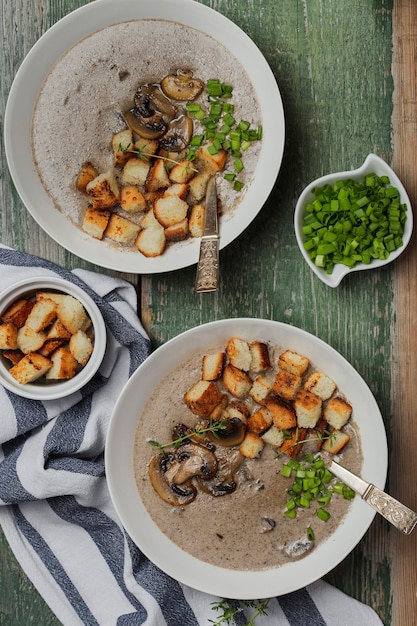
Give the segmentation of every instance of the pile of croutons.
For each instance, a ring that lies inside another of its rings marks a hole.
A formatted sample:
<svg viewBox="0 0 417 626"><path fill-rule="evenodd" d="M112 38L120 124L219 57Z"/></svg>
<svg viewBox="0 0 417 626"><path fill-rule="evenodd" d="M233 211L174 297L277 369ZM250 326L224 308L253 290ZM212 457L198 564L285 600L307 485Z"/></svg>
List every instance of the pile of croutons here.
<svg viewBox="0 0 417 626"><path fill-rule="evenodd" d="M0 348L3 357L9 361L11 365L9 372L21 385L37 381L52 382L73 378L80 369L86 365L93 351L94 345L94 334L91 320L80 301L71 295L49 291L37 291L33 297L20 298L9 306L1 316L0 333Z"/></svg>
<svg viewBox="0 0 417 626"><path fill-rule="evenodd" d="M204 355L202 363L202 377L184 394L184 401L191 411L200 418L207 420L225 420L238 417L246 426L246 432L240 444L240 453L247 458L257 458L267 443L289 456L297 457L303 452L316 453L321 449L334 454L339 453L351 438L344 428L351 418L352 408L348 401L337 393L336 384L323 372L313 368L308 358L289 349L278 355L277 363L271 363L273 351L269 345L258 341L249 342L233 336L228 342L224 351Z"/></svg>
<svg viewBox="0 0 417 626"><path fill-rule="evenodd" d="M107 239L122 245L134 247L146 257L157 257L165 251L167 244L184 240L190 237L201 237L204 225L204 201L208 180L225 166L227 151L221 150L211 155L210 143L200 146L193 161L187 161L183 153L159 150L158 140L136 138L132 130L128 128L114 135L112 141L114 167L107 172L99 172L91 162L84 163L76 181L76 188L88 197L88 203L82 222L82 229L97 240Z"/></svg>

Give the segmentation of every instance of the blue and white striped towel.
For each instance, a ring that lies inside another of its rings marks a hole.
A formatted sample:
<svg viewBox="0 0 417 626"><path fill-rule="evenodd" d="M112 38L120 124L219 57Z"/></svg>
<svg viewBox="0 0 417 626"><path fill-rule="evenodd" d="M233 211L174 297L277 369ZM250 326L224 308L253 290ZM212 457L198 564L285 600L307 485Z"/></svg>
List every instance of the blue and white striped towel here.
<svg viewBox="0 0 417 626"><path fill-rule="evenodd" d="M107 427L115 400L129 377L150 352L149 342L136 314L136 295L132 286L122 280L82 270L67 271L42 259L15 251L0 245L0 290L28 276L59 275L83 287L94 299L103 314L108 330L108 350L98 373L86 388L64 400L43 403L18 397L0 386L0 523L12 550L25 572L64 626L140 626L201 626L216 623L221 616L213 607L220 599L185 587L164 574L145 558L123 530L112 506L106 484L103 452ZM306 589L270 600L266 616L257 618L255 626L352 626L380 626L381 622L372 610L321 580ZM231 624L246 624L252 614L252 608L244 607Z"/></svg>

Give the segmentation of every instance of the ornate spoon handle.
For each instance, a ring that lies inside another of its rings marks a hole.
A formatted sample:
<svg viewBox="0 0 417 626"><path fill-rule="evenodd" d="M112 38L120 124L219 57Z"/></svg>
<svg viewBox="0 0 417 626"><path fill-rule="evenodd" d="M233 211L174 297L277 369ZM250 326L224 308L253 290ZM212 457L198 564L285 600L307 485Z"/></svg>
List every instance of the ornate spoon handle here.
<svg viewBox="0 0 417 626"><path fill-rule="evenodd" d="M417 523L417 513L416 513L389 495L373 485L371 483L363 495L362 498L380 514L402 532L407 535L411 533Z"/></svg>
<svg viewBox="0 0 417 626"><path fill-rule="evenodd" d="M198 263L195 290L198 292L205 292L214 291L218 288L219 272L219 261L218 236L205 236L207 237L202 237L200 247L200 254Z"/></svg>

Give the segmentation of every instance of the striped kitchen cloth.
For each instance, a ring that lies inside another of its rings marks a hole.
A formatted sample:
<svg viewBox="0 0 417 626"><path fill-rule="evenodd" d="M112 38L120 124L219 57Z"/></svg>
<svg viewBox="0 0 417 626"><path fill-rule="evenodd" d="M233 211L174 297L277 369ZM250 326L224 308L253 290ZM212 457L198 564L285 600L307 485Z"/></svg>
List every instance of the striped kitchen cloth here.
<svg viewBox="0 0 417 626"><path fill-rule="evenodd" d="M225 612L215 606L223 600L197 591L174 581L152 564L133 543L122 527L113 508L107 488L103 455L107 427L114 404L126 381L150 352L150 343L136 314L136 294L132 286L119 279L83 270L68 271L42 259L0 246L0 290L26 277L58 275L79 285L93 297L105 319L108 335L107 351L99 371L84 389L60 401L43 402L21 398L0 386L0 523L10 546L21 566L62 624L66 626L139 626L202 626L220 622ZM376 626L382 623L371 609L321 580L302 590L270 600L265 615L256 618L255 626L333 626ZM236 617L220 623L231 626L247 624L255 610L246 604L230 602Z"/></svg>

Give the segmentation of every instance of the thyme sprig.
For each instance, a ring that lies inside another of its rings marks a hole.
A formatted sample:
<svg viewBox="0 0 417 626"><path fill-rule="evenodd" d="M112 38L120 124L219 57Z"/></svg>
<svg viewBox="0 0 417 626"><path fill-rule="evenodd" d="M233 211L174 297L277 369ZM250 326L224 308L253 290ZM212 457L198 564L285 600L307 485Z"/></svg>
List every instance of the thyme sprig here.
<svg viewBox="0 0 417 626"><path fill-rule="evenodd" d="M215 620L207 620L216 626L230 626L235 623L235 617L243 612L245 608L253 609L252 615L248 622L243 626L254 626L257 617L267 615L267 610L270 600L268 597L267 599L257 600L246 600L238 601L223 599L218 602L212 604L212 611L220 611L223 613Z"/></svg>
<svg viewBox="0 0 417 626"><path fill-rule="evenodd" d="M179 448L184 442L191 439L196 436L202 437L207 433L211 433L216 437L218 437L220 432L227 430L227 420L214 420L211 418L207 427L196 425L194 429L189 432L179 436L178 438L169 442L162 444L152 439L148 440L149 444L161 451L172 446L175 449Z"/></svg>
<svg viewBox="0 0 417 626"><path fill-rule="evenodd" d="M291 444L292 446L301 445L307 442L309 443L313 441L320 441L322 442L328 440L330 441L330 447L332 446L334 441L336 437L335 433L324 429L323 433L317 431L317 436L312 438L304 439L299 439L299 429L297 426L294 433L296 434L294 443ZM293 432L286 430L283 431L284 440L291 440L293 436Z"/></svg>
<svg viewBox="0 0 417 626"><path fill-rule="evenodd" d="M141 159L145 161L149 161L154 158L158 159L178 165L178 161L169 157L165 155L160 155L146 152L146 150L141 148L136 147L132 148L132 144L130 143L124 146L120 143L118 145L118 151L122 153L128 152L136 155ZM186 171L190 170L198 174L198 170L194 168L188 163L184 167Z"/></svg>

